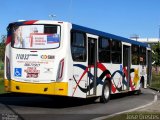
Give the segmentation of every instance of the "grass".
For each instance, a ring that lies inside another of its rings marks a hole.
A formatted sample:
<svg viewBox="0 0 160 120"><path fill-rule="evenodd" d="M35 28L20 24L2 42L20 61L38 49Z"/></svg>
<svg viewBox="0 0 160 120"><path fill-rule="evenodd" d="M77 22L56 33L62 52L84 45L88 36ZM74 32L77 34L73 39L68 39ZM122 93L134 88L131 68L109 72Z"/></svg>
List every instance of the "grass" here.
<svg viewBox="0 0 160 120"><path fill-rule="evenodd" d="M4 77L4 71L2 70L0 70L0 79Z"/></svg>
<svg viewBox="0 0 160 120"><path fill-rule="evenodd" d="M0 94L5 93L4 88L4 81L1 77L0 79Z"/></svg>
<svg viewBox="0 0 160 120"><path fill-rule="evenodd" d="M3 70L4 64L1 60L1 57L0 59L0 70Z"/></svg>
<svg viewBox="0 0 160 120"><path fill-rule="evenodd" d="M4 88L4 79L3 81L4 74L3 65L4 65L2 61L1 60L0 58L0 94L5 93Z"/></svg>
<svg viewBox="0 0 160 120"><path fill-rule="evenodd" d="M0 79L3 78L4 74L4 73L3 69L5 68L3 68L4 66L3 62L2 62L0 58Z"/></svg>
<svg viewBox="0 0 160 120"><path fill-rule="evenodd" d="M151 87L156 88L154 89L159 89L160 91L160 75L157 75L153 73L152 76Z"/></svg>
<svg viewBox="0 0 160 120"><path fill-rule="evenodd" d="M104 119L105 120L150 120L154 119L155 120L159 120L160 118L160 113L148 112L129 112L131 113L126 113L118 115Z"/></svg>

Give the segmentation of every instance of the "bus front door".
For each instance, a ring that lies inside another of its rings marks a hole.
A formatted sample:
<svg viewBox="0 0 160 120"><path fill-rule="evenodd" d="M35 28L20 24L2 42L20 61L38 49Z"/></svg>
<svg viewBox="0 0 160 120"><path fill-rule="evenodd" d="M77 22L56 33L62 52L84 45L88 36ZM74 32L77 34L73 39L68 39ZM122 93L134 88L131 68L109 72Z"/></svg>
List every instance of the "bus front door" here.
<svg viewBox="0 0 160 120"><path fill-rule="evenodd" d="M87 84L88 88L86 89L88 89L87 96L88 96L96 95L96 86L97 70L97 40L96 38L88 37L88 77Z"/></svg>
<svg viewBox="0 0 160 120"><path fill-rule="evenodd" d="M126 45L123 45L123 71L125 75L124 77L125 77L124 81L122 82L123 84L122 90L129 90L130 75L131 60L130 57L131 59L131 47Z"/></svg>

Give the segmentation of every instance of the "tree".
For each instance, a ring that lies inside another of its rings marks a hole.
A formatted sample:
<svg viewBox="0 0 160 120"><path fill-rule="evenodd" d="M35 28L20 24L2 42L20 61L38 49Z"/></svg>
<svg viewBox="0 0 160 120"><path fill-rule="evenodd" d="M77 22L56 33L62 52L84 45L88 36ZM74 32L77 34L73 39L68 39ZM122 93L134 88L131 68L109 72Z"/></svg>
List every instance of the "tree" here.
<svg viewBox="0 0 160 120"><path fill-rule="evenodd" d="M152 61L155 61L155 65L158 66L160 66L160 43L157 44L153 45L152 44L152 49L154 53L152 55Z"/></svg>
<svg viewBox="0 0 160 120"><path fill-rule="evenodd" d="M158 41L158 44L154 44L150 45L153 47L151 47L153 52L152 55L152 61L155 62L153 66L154 66L156 74L158 75L160 71L159 72L160 64L160 44Z"/></svg>
<svg viewBox="0 0 160 120"><path fill-rule="evenodd" d="M5 43L7 36L6 35L2 35L1 37L0 50L0 60L4 61L5 51Z"/></svg>

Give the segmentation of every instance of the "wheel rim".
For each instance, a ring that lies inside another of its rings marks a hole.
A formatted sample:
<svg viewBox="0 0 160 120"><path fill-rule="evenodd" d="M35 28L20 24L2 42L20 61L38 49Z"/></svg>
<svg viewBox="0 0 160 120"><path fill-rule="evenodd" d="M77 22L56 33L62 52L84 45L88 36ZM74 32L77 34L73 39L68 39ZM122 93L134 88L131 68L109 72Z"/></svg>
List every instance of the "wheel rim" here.
<svg viewBox="0 0 160 120"><path fill-rule="evenodd" d="M109 90L109 86L106 85L104 91L104 96L106 100L109 98L109 93L110 95Z"/></svg>

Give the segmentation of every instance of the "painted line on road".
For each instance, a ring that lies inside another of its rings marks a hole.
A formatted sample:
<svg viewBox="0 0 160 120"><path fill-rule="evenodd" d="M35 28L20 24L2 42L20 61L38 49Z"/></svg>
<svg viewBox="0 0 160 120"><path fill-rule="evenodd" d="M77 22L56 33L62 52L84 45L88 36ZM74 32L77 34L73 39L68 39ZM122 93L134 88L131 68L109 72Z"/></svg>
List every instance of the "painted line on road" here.
<svg viewBox="0 0 160 120"><path fill-rule="evenodd" d="M22 116L11 107L9 105L3 104L4 106L10 110L13 114L8 113L10 114L6 113L4 114L8 115L6 117L10 115L12 116L12 115L16 115L14 116L19 118L18 119L23 120L25 120ZM6 119L9 120L11 119ZM3 116L2 115L2 117L3 117ZM14 118L15 117L13 117L13 118ZM3 120L3 119L2 118L2 120ZM4 118L4 120L5 120L5 119ZM17 120L17 119L16 119L16 120Z"/></svg>
<svg viewBox="0 0 160 120"><path fill-rule="evenodd" d="M156 93L152 92L153 95L154 93L154 100L151 102L145 105L135 108L127 110L120 112L109 115L96 118L92 119L93 120L101 120L109 118L117 115L129 112L132 112L137 110L151 105L157 101L158 97Z"/></svg>

